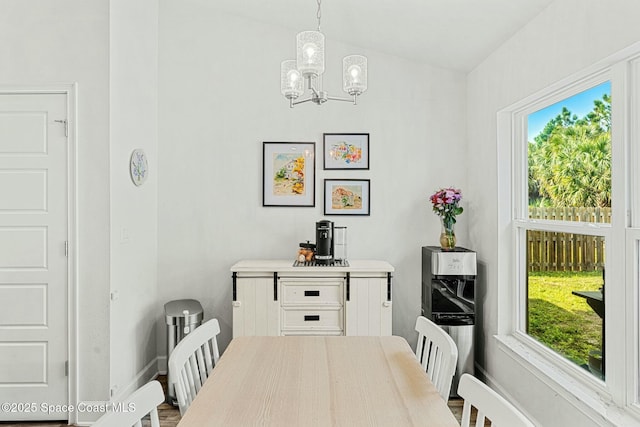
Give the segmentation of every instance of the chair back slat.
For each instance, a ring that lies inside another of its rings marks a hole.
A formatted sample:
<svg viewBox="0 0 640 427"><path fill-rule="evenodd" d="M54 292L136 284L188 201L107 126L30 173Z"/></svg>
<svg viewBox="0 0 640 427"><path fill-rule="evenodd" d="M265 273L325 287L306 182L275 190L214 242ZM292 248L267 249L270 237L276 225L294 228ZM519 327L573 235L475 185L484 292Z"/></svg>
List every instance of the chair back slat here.
<svg viewBox="0 0 640 427"><path fill-rule="evenodd" d="M213 362L214 364L218 363L218 361L220 357L218 344L217 340L217 336L214 336L211 341L212 350L213 356Z"/></svg>
<svg viewBox="0 0 640 427"><path fill-rule="evenodd" d="M499 427L534 427L534 424L530 421L513 405L489 387L474 377L468 374L463 374L460 379L458 390L458 394L464 399L462 419L461 427L470 427L470 423L471 407L477 408L477 418L475 426L480 427L484 426L486 419L490 420L492 426Z"/></svg>
<svg viewBox="0 0 640 427"><path fill-rule="evenodd" d="M195 355L196 365L194 368L195 388L196 394L199 392L204 382L208 376L205 359L203 351L203 346L199 346L196 350Z"/></svg>
<svg viewBox="0 0 640 427"><path fill-rule="evenodd" d="M196 357L195 354L191 354L188 360L186 369L189 382L188 381L187 387L190 397L194 398L197 392L196 385L199 380L199 375Z"/></svg>
<svg viewBox="0 0 640 427"><path fill-rule="evenodd" d="M178 379L174 378L174 387L176 396L182 396L187 406L191 403L190 392L188 387L189 381L189 375L187 369L183 368L177 373Z"/></svg>
<svg viewBox="0 0 640 427"><path fill-rule="evenodd" d="M221 332L217 319L212 319L193 330L178 343L169 357L169 377L174 384L177 402L182 415L193 401L217 363L219 358L219 350L217 346L217 335Z"/></svg>
<svg viewBox="0 0 640 427"><path fill-rule="evenodd" d="M463 410L461 420L461 425L464 426L470 426L471 424L471 405L468 401L464 401L463 406Z"/></svg>
<svg viewBox="0 0 640 427"><path fill-rule="evenodd" d="M423 316L419 316L416 322L415 328L418 333L418 339L415 353L421 365L445 401L448 401L453 377L455 373L458 355L457 347L454 341L444 330L434 323Z"/></svg>
<svg viewBox="0 0 640 427"><path fill-rule="evenodd" d="M159 414L157 408L155 408L150 412L150 416L151 424L152 426L156 425L160 426Z"/></svg>
<svg viewBox="0 0 640 427"><path fill-rule="evenodd" d="M204 346L204 362L205 374L208 378L208 376L211 372L213 368L213 364L211 347L210 342L207 342Z"/></svg>

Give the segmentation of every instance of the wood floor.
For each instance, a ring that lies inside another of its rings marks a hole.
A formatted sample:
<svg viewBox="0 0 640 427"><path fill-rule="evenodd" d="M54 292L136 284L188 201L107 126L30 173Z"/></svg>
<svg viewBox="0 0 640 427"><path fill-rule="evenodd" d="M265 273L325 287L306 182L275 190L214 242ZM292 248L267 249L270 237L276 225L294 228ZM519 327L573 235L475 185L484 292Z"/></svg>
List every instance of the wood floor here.
<svg viewBox="0 0 640 427"><path fill-rule="evenodd" d="M176 427L180 419L179 409L163 402L158 408L161 427ZM16 423L0 422L0 427L65 427L69 424L65 422L24 422ZM463 401L460 399L450 399L448 405L451 410L459 423L461 419ZM166 376L159 376L158 379L166 389Z"/></svg>

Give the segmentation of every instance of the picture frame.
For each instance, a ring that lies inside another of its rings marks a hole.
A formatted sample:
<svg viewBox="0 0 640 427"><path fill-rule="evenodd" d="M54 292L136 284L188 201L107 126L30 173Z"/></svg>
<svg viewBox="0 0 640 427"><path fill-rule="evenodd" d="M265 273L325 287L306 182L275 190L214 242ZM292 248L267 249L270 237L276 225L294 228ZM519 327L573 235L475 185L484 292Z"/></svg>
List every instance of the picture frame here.
<svg viewBox="0 0 640 427"><path fill-rule="evenodd" d="M324 215L341 215L370 216L370 179L324 179Z"/></svg>
<svg viewBox="0 0 640 427"><path fill-rule="evenodd" d="M369 170L369 133L323 133L324 170Z"/></svg>
<svg viewBox="0 0 640 427"><path fill-rule="evenodd" d="M315 142L263 142L263 207L276 207L280 206L299 207L315 207Z"/></svg>

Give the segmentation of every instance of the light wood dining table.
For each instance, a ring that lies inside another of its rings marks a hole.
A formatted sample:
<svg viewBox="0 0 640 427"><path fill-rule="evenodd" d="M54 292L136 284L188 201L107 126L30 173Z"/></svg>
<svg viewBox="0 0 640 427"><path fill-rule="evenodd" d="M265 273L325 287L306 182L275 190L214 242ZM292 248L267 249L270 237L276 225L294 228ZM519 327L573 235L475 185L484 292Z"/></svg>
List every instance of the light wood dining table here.
<svg viewBox="0 0 640 427"><path fill-rule="evenodd" d="M304 336L258 337L234 338L181 420L177 427L237 426L396 426L459 427L458 422L421 367L406 340L398 336L368 337L337 336L333 337Z"/></svg>

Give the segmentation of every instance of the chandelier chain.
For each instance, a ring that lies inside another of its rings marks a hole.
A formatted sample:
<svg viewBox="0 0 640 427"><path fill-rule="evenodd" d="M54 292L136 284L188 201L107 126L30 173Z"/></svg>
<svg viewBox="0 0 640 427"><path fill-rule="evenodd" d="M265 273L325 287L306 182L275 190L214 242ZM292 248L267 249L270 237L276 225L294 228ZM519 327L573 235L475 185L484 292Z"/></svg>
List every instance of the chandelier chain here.
<svg viewBox="0 0 640 427"><path fill-rule="evenodd" d="M318 28L318 32L321 32L321 0L317 0L318 7L317 12Z"/></svg>

